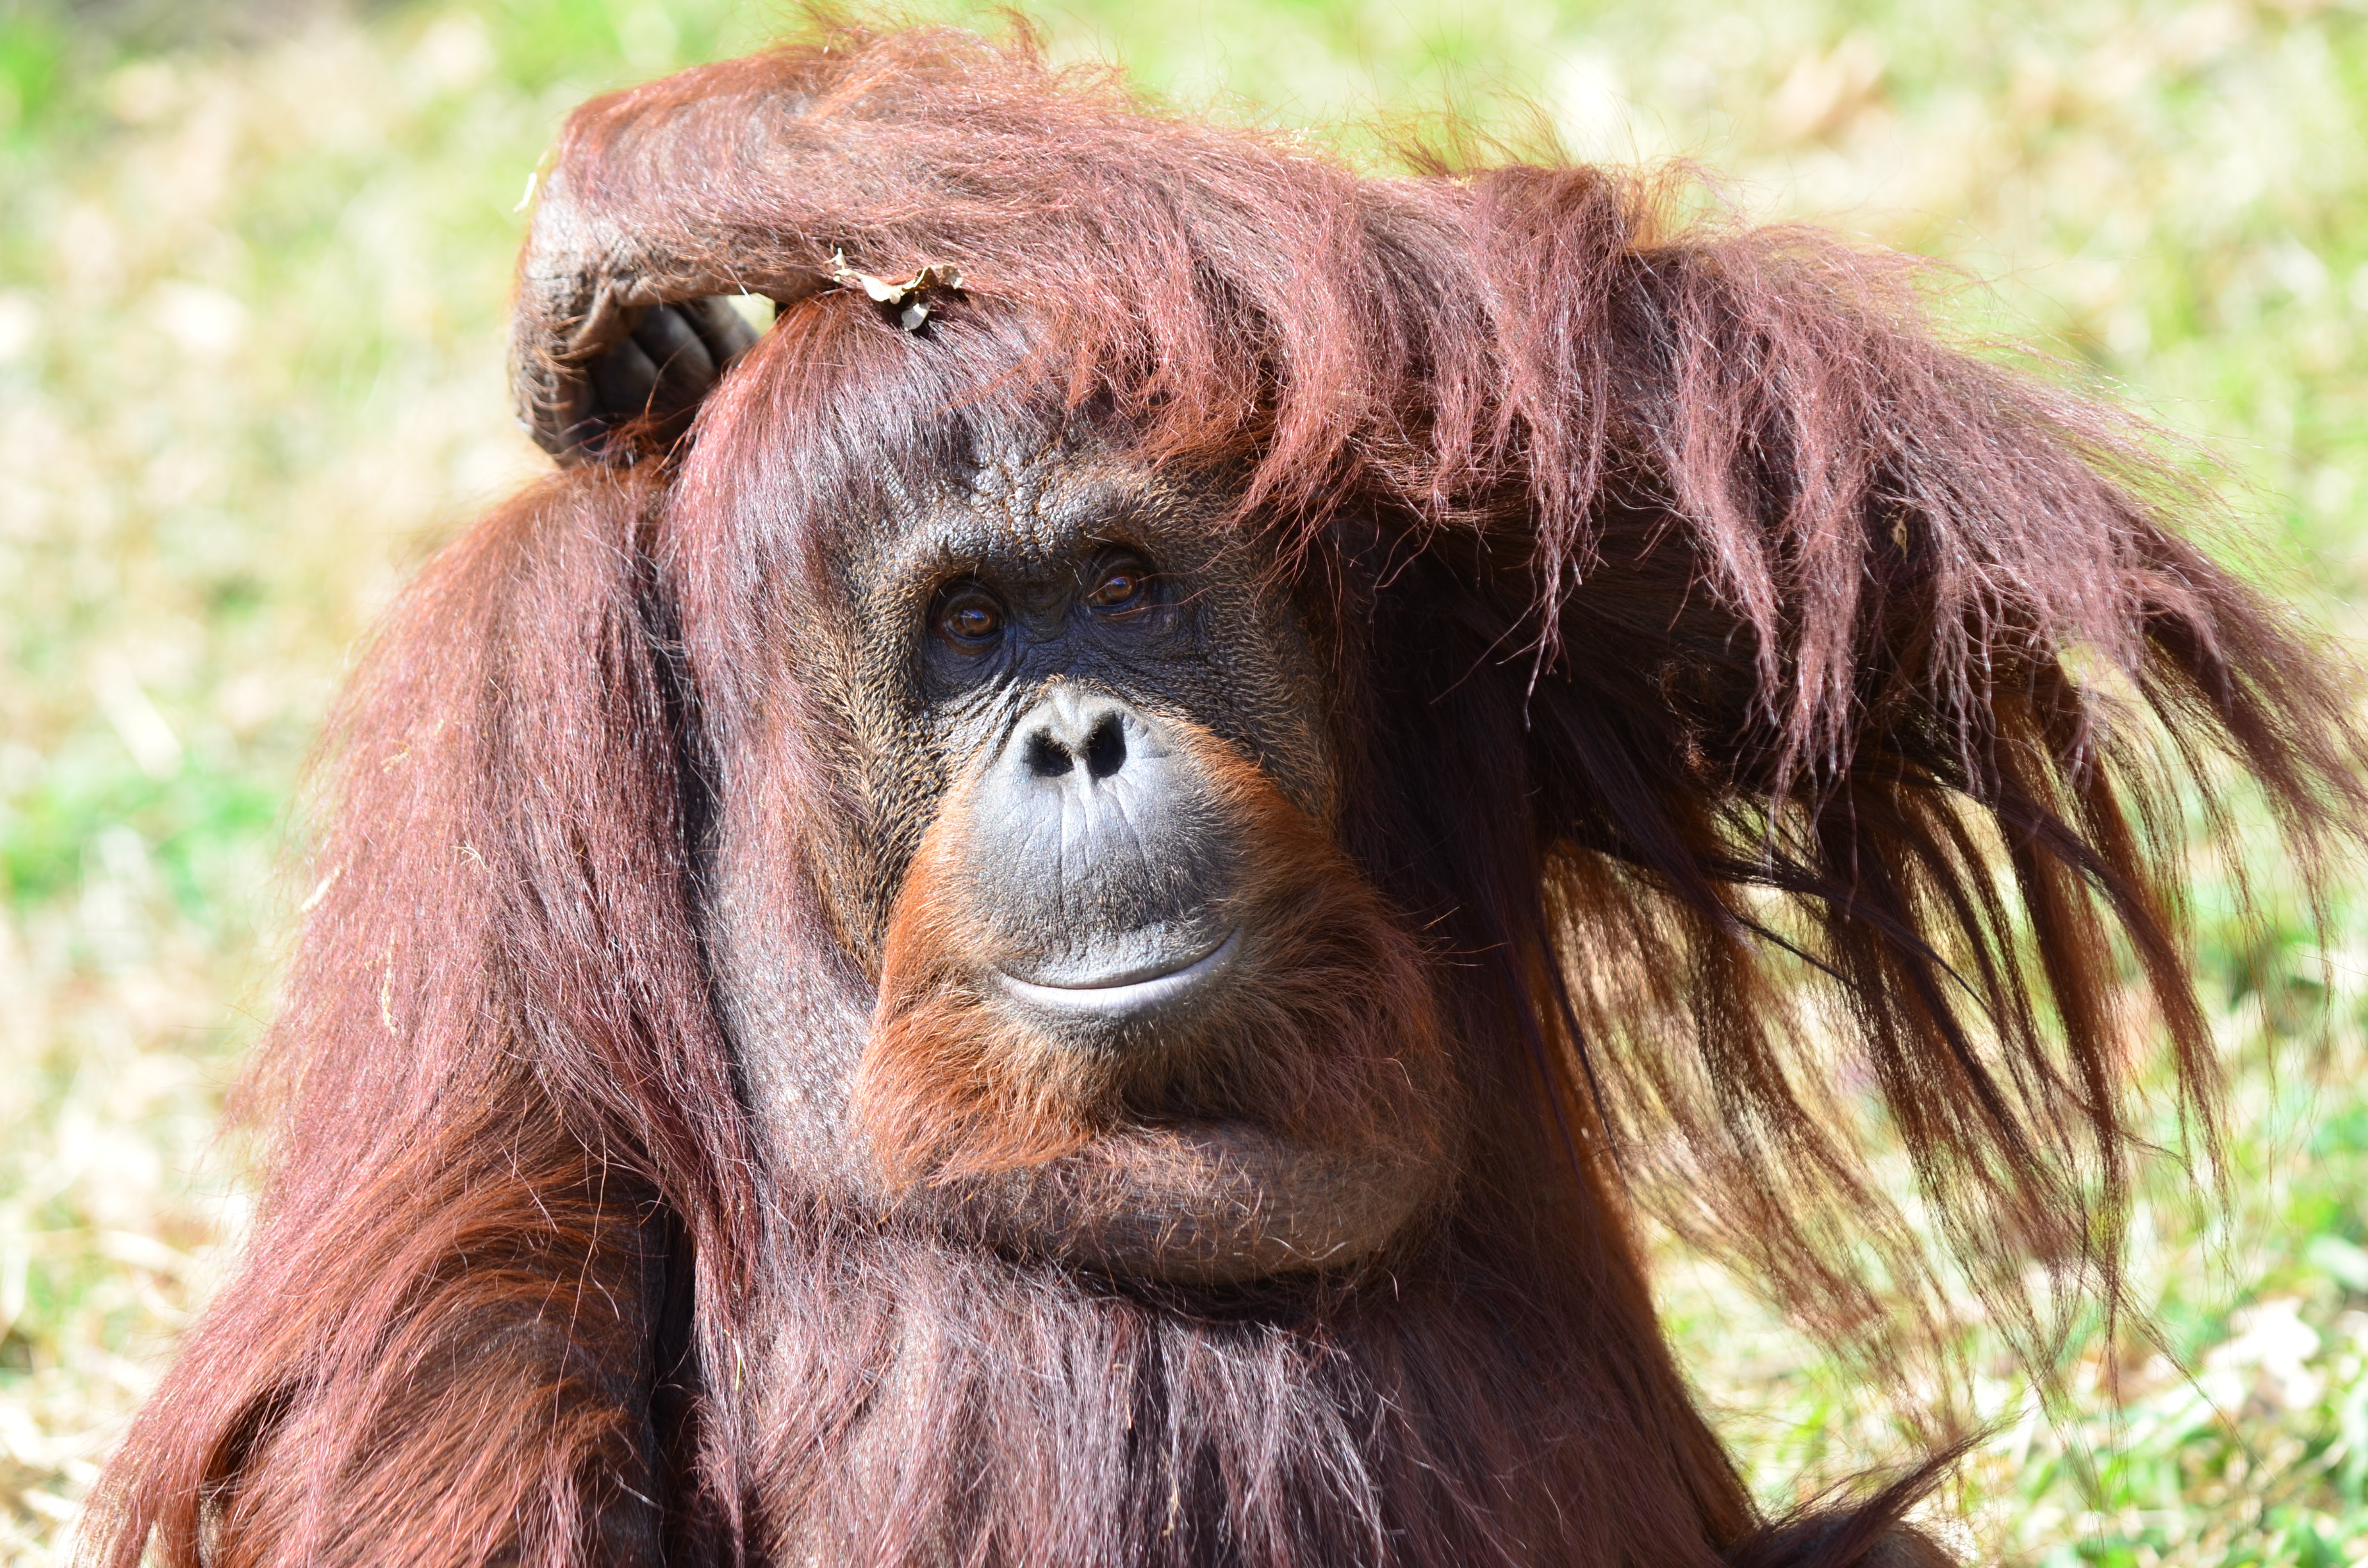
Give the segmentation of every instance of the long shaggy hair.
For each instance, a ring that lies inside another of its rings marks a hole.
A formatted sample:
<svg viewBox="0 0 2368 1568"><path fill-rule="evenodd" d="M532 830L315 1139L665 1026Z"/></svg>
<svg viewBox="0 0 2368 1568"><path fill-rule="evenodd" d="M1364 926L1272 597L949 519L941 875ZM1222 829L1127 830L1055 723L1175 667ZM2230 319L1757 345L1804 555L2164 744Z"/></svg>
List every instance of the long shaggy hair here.
<svg viewBox="0 0 2368 1568"><path fill-rule="evenodd" d="M248 1108L280 1134L255 1242L98 1489L93 1550L114 1563L522 1561L1847 1563L1867 1553L1909 1492L1815 1521L1761 1522L1668 1359L1630 1231L1641 1208L1737 1262L1814 1326L1849 1338L1932 1308L1954 1267L2044 1360L2051 1299L2118 1290L2137 1077L2163 1052L2208 1139L2219 1085L2183 921L2181 813L2260 790L2308 877L2368 813L2349 694L2322 652L2187 538L2204 504L2121 417L1940 343L1907 266L1809 232L1677 223L1669 187L1595 168L1520 165L1367 178L1311 147L1148 111L1103 72L1053 72L1022 40L844 30L596 101L571 119L552 167L603 282L533 261L520 280L524 381L563 374L552 345L601 312L746 288L789 302L679 441L661 420L604 433L602 458L539 483L440 556L376 641L331 727L326 824L301 948ZM1463 1174L1406 1258L1288 1299L1165 1299L853 1210L829 1185L761 1158L702 948L700 836L714 812L753 812L787 840L815 1017L882 1018L862 1084L873 1131L911 1173L1004 1171L1070 1151L1091 1129L914 981L963 910L928 900L929 846L876 977L836 941L815 868L873 826L833 766L847 730L799 670L839 545L923 475L954 484L1026 430L1092 439L1174 483L1227 486L1235 528L1275 555L1329 668L1338 823L1269 825L1303 852L1268 895L1315 898L1339 856L1372 901L1311 904L1312 964L1371 963L1378 990L1278 1005L1370 1008L1395 1045L1280 1089L1294 1118L1390 1137L1388 1061L1455 1060ZM1936 1248L1884 1200L1831 1082L1862 1080L1912 1157ZM964 286L915 335L830 281L844 258L883 278L958 263Z"/></svg>

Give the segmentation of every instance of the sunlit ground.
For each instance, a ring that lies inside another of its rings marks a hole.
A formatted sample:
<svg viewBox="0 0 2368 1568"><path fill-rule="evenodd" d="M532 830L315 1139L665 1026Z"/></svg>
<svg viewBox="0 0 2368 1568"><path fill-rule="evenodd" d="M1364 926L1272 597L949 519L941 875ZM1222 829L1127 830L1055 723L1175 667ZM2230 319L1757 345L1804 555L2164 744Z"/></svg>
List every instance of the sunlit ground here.
<svg viewBox="0 0 2368 1568"><path fill-rule="evenodd" d="M566 0L375 7L0 4L0 1539L16 1562L57 1561L94 1469L221 1271L243 1210L238 1150L213 1141L225 1091L269 1001L292 898L274 879L301 759L357 637L423 552L541 463L508 418L501 367L504 293L526 177L564 110L591 92L751 44L788 21L787 8ZM2368 12L2314 4L2105 5L2076 0L1451 5L1237 3L1034 7L1064 57L1113 50L1172 100L1263 123L1318 126L1387 113L1402 132L1453 103L1520 138L1546 125L1577 154L1610 160L1692 156L1736 177L1730 199L1757 214L1815 217L1947 260L1976 280L1947 307L1969 334L2037 341L2065 376L2111 387L2203 444L2259 535L2248 560L2348 634L2368 563ZM2368 917L2238 951L2215 920L2223 845L2199 869L2222 1033L2240 1074L2228 1205L2187 1203L2168 1174L2140 1231L2135 1289L2192 1378L2137 1335L2084 1342L2058 1418L2041 1418L2001 1356L1976 1352L1978 1401L1999 1423L1951 1500L1982 1552L2018 1562L2320 1564L2368 1559ZM1690 1362L1770 1502L1898 1453L1888 1397L1815 1354L1722 1275L1668 1247L1663 1290Z"/></svg>

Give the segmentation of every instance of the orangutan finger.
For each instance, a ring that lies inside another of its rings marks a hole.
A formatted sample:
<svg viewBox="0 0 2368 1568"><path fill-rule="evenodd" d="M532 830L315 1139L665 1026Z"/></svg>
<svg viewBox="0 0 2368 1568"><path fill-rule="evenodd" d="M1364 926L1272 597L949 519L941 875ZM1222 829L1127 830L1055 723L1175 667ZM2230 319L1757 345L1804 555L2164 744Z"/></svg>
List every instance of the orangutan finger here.
<svg viewBox="0 0 2368 1568"><path fill-rule="evenodd" d="M658 368L635 339L628 337L591 360L586 369L592 388L592 417L609 426L648 413L658 381Z"/></svg>
<svg viewBox="0 0 2368 1568"><path fill-rule="evenodd" d="M695 403L714 381L718 364L678 305L662 304L650 308L636 325L632 340L643 349L656 369L660 412L671 413Z"/></svg>
<svg viewBox="0 0 2368 1568"><path fill-rule="evenodd" d="M677 307L698 333L720 370L755 346L760 334L723 296L712 296L689 301Z"/></svg>

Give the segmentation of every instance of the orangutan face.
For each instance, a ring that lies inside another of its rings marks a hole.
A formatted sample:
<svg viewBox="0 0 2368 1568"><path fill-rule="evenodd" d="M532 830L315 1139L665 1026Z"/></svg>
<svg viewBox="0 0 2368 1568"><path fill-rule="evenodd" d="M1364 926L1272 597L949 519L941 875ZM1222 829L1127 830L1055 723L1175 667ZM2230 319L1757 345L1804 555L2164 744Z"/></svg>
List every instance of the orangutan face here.
<svg viewBox="0 0 2368 1568"><path fill-rule="evenodd" d="M1438 1194L1447 1127L1435 1006L1415 942L1334 840L1338 792L1327 732L1327 676L1271 559L1221 523L1225 497L1178 492L1121 463L1060 456L1008 464L841 541L809 646L783 649L809 701L778 715L818 755L844 807L820 842L793 847L727 797L719 859L727 994L777 995L798 981L767 972L766 885L803 861L840 949L877 994L855 1040L833 1052L792 1037L795 1008L743 1007L736 1029L762 1119L791 1102L834 1108L789 1142L846 1141L846 1176L873 1206L926 1216L972 1243L1054 1253L1115 1273L1224 1282L1336 1268L1370 1257L1403 1234ZM727 775L760 777L764 764L741 756Z"/></svg>

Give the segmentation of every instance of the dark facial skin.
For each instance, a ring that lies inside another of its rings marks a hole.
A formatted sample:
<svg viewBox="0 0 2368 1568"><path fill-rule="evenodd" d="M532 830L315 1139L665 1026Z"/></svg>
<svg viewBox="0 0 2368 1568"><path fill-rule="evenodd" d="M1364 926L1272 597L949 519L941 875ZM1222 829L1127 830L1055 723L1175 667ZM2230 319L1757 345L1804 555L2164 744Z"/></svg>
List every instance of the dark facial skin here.
<svg viewBox="0 0 2368 1568"><path fill-rule="evenodd" d="M1223 519L1225 498L1176 490L1127 467L1069 459L1009 464L961 494L930 496L844 543L831 614L803 613L784 644L828 722L796 722L831 742L825 760L849 809L840 832L791 845L764 809L760 770L726 774L711 928L725 1004L759 1123L791 1186L848 1194L884 1209L916 1199L888 1191L850 1108L849 1087L865 1055L886 935L922 839L951 812L958 814L953 892L976 928L974 981L999 1010L1065 1051L1152 1057L1155 1045L1232 1007L1263 939L1227 907L1255 858L1198 746L1220 743L1327 833L1336 807L1322 670L1268 558ZM1167 1123L1114 1159L1010 1176L962 1210L989 1239L1056 1235L1107 1260L1187 1252L1191 1278L1245 1278L1327 1257L1370 1255L1432 1190L1385 1161L1203 1118L1180 1103ZM791 960L798 919L827 921L848 970L822 975ZM781 895L786 869L803 860L818 893L802 917Z"/></svg>
<svg viewBox="0 0 2368 1568"><path fill-rule="evenodd" d="M1154 959L1163 917L1178 923L1174 940L1190 946L1191 913L1222 881L1224 846L1195 832L1194 782L1178 776L1159 732L1171 718L1200 723L1254 760L1299 807L1322 819L1332 808L1319 674L1289 604L1264 582L1273 563L1219 526L1222 501L1154 485L1134 471L1040 460L984 476L979 494L940 499L852 546L845 569L851 623L842 710L875 843L838 874L870 919L850 936L876 943L911 854L965 768L987 767L977 828L1002 839L1009 881L991 894L1008 908L1014 960L1045 981ZM1124 953L1131 925L1147 946Z"/></svg>

